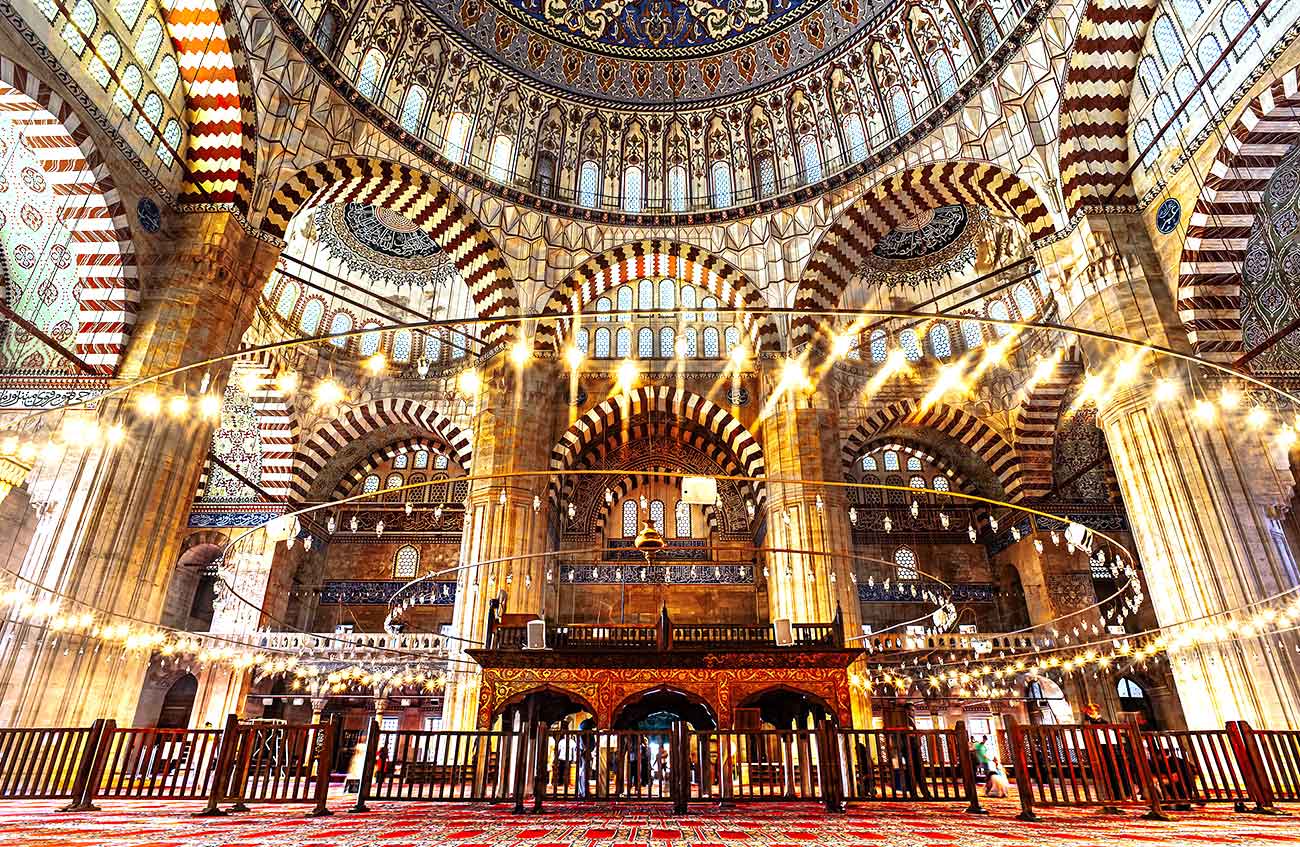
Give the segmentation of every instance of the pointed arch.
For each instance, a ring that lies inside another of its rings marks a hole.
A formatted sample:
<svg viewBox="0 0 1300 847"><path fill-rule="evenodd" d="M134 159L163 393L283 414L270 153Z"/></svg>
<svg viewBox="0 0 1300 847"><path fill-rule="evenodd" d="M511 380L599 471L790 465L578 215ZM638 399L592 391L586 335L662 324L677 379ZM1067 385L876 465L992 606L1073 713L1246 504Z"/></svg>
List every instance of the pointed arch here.
<svg viewBox="0 0 1300 847"><path fill-rule="evenodd" d="M842 461L846 474L867 443L898 428L926 429L943 434L960 443L983 461L1001 485L1008 500L1017 501L1024 499L1020 456L1007 441L987 424L965 411L941 404L921 409L917 401L911 398L892 402L874 411L845 439L842 450Z"/></svg>
<svg viewBox="0 0 1300 847"><path fill-rule="evenodd" d="M1020 177L993 163L960 160L939 162L909 168L885 177L841 213L836 223L821 238L800 279L794 302L795 310L835 309L850 279L881 238L916 214L944 205L964 204L985 206L998 213L1015 217L1024 225L1031 239L1039 239L1059 231L1052 214L1033 188ZM819 321L814 316L797 316L792 323L790 344L793 348L813 340Z"/></svg>
<svg viewBox="0 0 1300 847"><path fill-rule="evenodd" d="M445 440L432 438L421 435L395 441L375 450L352 467L339 481L333 490L332 497L338 499L351 495L361 484L365 477L378 466L404 452L411 453L421 450L449 453L450 445ZM459 462L459 458L453 454L453 460Z"/></svg>
<svg viewBox="0 0 1300 847"><path fill-rule="evenodd" d="M394 426L415 427L441 438L449 453L462 468L468 471L472 465L472 435L426 403L404 398L387 398L351 410L319 427L303 444L293 458L293 477L290 482L291 494L297 500L305 499L330 461L341 449L364 436Z"/></svg>
<svg viewBox="0 0 1300 847"><path fill-rule="evenodd" d="M1021 457L1023 496L1027 499L1043 498L1052 489L1055 435L1063 401L1071 386L1083 371L1082 361L1076 353L1056 363L1051 373L1038 380L1027 393L1016 414L1014 429L1014 445Z"/></svg>
<svg viewBox="0 0 1300 847"><path fill-rule="evenodd" d="M1261 197L1286 153L1300 141L1300 123L1293 116L1300 105L1300 66L1291 68L1249 103L1226 134L1188 219L1178 278L1177 309L1196 353L1222 363L1233 363L1244 351L1241 317L1241 285L1247 250L1259 205L1253 198Z"/></svg>
<svg viewBox="0 0 1300 847"><path fill-rule="evenodd" d="M394 161L359 157L342 157L314 163L283 182L270 200L263 231L278 239L284 238L292 218L300 210L328 204L354 203L379 206L409 218L428 234L445 250L469 289L479 317L512 316L521 312L514 281L499 247L473 214L435 178ZM486 326L484 337L489 345L513 339L517 331L515 325L498 323Z"/></svg>
<svg viewBox="0 0 1300 847"><path fill-rule="evenodd" d="M542 314L564 316L539 328L537 345L544 350L554 350L569 331L572 322L569 317L607 291L645 277L668 276L693 284L710 292L722 303L734 308L760 309L767 304L745 274L726 261L699 247L665 239L648 239L627 243L590 258L574 269L548 299ZM776 326L769 316L746 315L744 323L756 350L760 352L780 350L780 340Z"/></svg>

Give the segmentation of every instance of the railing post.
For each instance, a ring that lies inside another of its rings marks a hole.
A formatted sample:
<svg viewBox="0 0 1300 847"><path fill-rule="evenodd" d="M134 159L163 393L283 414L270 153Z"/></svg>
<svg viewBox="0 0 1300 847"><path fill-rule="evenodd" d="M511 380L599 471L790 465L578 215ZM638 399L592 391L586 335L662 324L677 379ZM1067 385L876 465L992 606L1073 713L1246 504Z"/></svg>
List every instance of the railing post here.
<svg viewBox="0 0 1300 847"><path fill-rule="evenodd" d="M111 731L106 736L105 727L110 722L103 719L95 719L90 729L74 780L68 804L59 810L68 812L77 811L99 811L93 803L97 780L91 780L97 763L101 761L99 748L106 747L111 740Z"/></svg>
<svg viewBox="0 0 1300 847"><path fill-rule="evenodd" d="M380 727L378 720L372 717L368 728L357 799L351 811L357 813L369 811L366 801L369 797L373 787L374 768L378 750Z"/></svg>
<svg viewBox="0 0 1300 847"><path fill-rule="evenodd" d="M540 814L543 810L543 799L548 783L549 745L549 732L547 724L543 721L538 721L534 735L535 759L533 790L533 813ZM517 803L517 809L522 812L522 796Z"/></svg>
<svg viewBox="0 0 1300 847"><path fill-rule="evenodd" d="M1141 785L1150 807L1143 819L1167 821L1171 819L1163 810L1145 746L1145 739L1136 718L1130 718L1128 723L1130 740Z"/></svg>
<svg viewBox="0 0 1300 847"><path fill-rule="evenodd" d="M315 808L306 816L311 817L331 816L333 812L327 808L328 795L336 742L339 729L338 714L331 716L328 723L324 725L324 737L317 753L317 780L315 788Z"/></svg>
<svg viewBox="0 0 1300 847"><path fill-rule="evenodd" d="M226 788L231 783L235 754L237 747L238 719L235 714L229 714L227 718L219 741L211 788L205 809L195 815L199 817L214 816L223 816L227 814L218 807L224 798Z"/></svg>
<svg viewBox="0 0 1300 847"><path fill-rule="evenodd" d="M248 777L257 729L255 725L240 727L236 721L234 733L239 742L233 781L227 799L235 801L228 808L227 812L239 812L250 811L245 801L248 791Z"/></svg>
<svg viewBox="0 0 1300 847"><path fill-rule="evenodd" d="M669 772L668 776L674 814L678 816L687 814L690 789L689 747L689 737L685 721L677 720L671 726L670 754L668 762Z"/></svg>
<svg viewBox="0 0 1300 847"><path fill-rule="evenodd" d="M528 749L531 732L521 717L519 729L513 735L514 749L511 791L514 798L513 812L520 815L525 811L524 802L529 772L529 764Z"/></svg>
<svg viewBox="0 0 1300 847"><path fill-rule="evenodd" d="M660 652L671 650L672 646L672 626L666 604L661 607L661 612L658 620L657 647Z"/></svg>
<svg viewBox="0 0 1300 847"><path fill-rule="evenodd" d="M837 602L832 631L833 645L836 649L844 649L847 641L842 606Z"/></svg>
<svg viewBox="0 0 1300 847"><path fill-rule="evenodd" d="M1033 822L1038 820L1038 816L1034 813L1032 803L1032 788L1023 738L1018 738L1019 727L1013 715L1007 713L1004 717L1004 724L1009 742L1013 749L1016 767L1016 787L1022 810L1017 817L1022 821Z"/></svg>
<svg viewBox="0 0 1300 847"><path fill-rule="evenodd" d="M1228 721L1226 727L1235 760L1245 782L1248 794L1255 805L1255 813L1275 815L1280 814L1274 805L1273 796L1251 727L1244 721Z"/></svg>
<svg viewBox="0 0 1300 847"><path fill-rule="evenodd" d="M828 720L818 721L816 729L819 777L824 804L826 811L832 813L843 813L846 809L846 804L842 794L839 770L838 747L836 736L838 729Z"/></svg>
<svg viewBox="0 0 1300 847"><path fill-rule="evenodd" d="M968 802L968 807L965 811L969 814L988 814L988 810L984 809L980 803L974 765L972 760L973 752L964 720L960 720L955 723L954 731L960 770Z"/></svg>

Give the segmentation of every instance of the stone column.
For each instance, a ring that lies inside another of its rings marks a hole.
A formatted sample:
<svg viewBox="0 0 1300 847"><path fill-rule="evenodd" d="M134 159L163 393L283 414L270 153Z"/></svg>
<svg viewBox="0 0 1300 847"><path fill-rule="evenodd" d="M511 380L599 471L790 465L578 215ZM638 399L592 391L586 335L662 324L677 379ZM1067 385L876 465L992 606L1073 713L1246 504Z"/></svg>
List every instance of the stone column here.
<svg viewBox="0 0 1300 847"><path fill-rule="evenodd" d="M549 560L543 557L498 561L545 552L548 526L554 506L547 501L547 476L492 477L496 474L547 470L552 441L555 386L562 383L551 363L534 361L521 371L503 361L485 376L477 399L473 441L473 476L481 477L470 484L460 558L462 569L459 574L449 650L453 660L445 698L443 725L451 730L475 728L480 675L464 651L483 644L490 601L504 592L506 613L543 616ZM534 497L540 499L541 511L534 511Z"/></svg>
<svg viewBox="0 0 1300 847"><path fill-rule="evenodd" d="M125 400L111 399L96 409L99 424L121 423L127 434L120 444L68 442L42 459L30 477L29 492L41 515L29 546L4 566L88 605L122 615L116 621L159 621L191 500L207 450L213 423L199 418L177 419L165 415L145 420ZM164 251L147 277L139 315L119 376L135 377L202 360L233 348L246 327L277 250L252 238L226 213L182 215L159 242ZM33 625L8 626L0 638L0 723L11 725L75 725L110 716L127 725L131 722L150 656L69 636L58 638ZM164 387L198 389L202 372ZM219 392L225 368L213 368L208 381Z"/></svg>
<svg viewBox="0 0 1300 847"><path fill-rule="evenodd" d="M761 428L768 493L766 547L848 554L853 552L848 513L848 500L845 488L777 482L773 480L843 481L838 414L831 398L790 390L777 400ZM800 553L770 553L766 555L769 609L772 620L786 618L799 623L830 622L839 606L844 617L846 633L850 638L861 635L861 615L855 586L850 576L853 572L852 561L844 556L811 556Z"/></svg>
<svg viewBox="0 0 1300 847"><path fill-rule="evenodd" d="M1139 387L1123 391L1111 399L1100 416L1148 583L1157 621L1164 626L1221 612L1264 599L1297 585L1296 563L1279 519L1295 483L1284 459L1271 456L1264 436L1220 419L1208 425L1192 418L1186 401L1156 402L1149 391ZM1168 657L1189 728L1220 728L1225 720L1245 719L1262 728L1300 727L1300 667L1292 645L1274 649L1267 637L1195 648Z"/></svg>

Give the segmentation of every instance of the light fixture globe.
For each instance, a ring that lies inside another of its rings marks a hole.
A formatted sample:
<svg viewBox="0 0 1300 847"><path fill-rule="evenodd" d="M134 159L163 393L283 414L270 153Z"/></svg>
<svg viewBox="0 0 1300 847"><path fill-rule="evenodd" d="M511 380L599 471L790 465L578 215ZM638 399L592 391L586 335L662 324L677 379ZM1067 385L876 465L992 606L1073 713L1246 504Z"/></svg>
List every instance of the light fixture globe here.
<svg viewBox="0 0 1300 847"><path fill-rule="evenodd" d="M662 549L666 543L663 535L654 525L650 519L645 519L639 532L633 542L634 547L643 553L648 554Z"/></svg>

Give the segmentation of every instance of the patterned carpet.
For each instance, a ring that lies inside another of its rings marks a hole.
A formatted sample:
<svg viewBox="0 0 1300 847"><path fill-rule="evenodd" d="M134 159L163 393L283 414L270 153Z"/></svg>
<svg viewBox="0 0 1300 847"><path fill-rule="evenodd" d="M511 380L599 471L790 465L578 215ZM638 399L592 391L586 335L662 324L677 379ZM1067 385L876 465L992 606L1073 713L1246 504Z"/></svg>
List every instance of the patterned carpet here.
<svg viewBox="0 0 1300 847"><path fill-rule="evenodd" d="M216 819L191 817L200 804L173 802L105 801L101 813L60 815L52 802L0 802L0 847L352 847L531 847L647 845L651 847L762 847L822 845L829 847L932 847L988 845L1024 847L1115 845L1272 844L1300 843L1300 819L1235 814L1225 807L1180 814L1170 823L1146 822L1131 813L1115 819L1090 810L1049 810L1038 824L1017 822L1014 802L992 801L990 817L970 817L951 806L855 805L846 815L830 816L810 806L747 806L723 811L699 806L686 817L674 818L665 807L554 805L541 816L511 814L508 808L417 804L375 804L371 813L358 816L341 811L351 805L340 795L331 804L339 813L320 819L303 818L304 807L259 807L245 814Z"/></svg>

